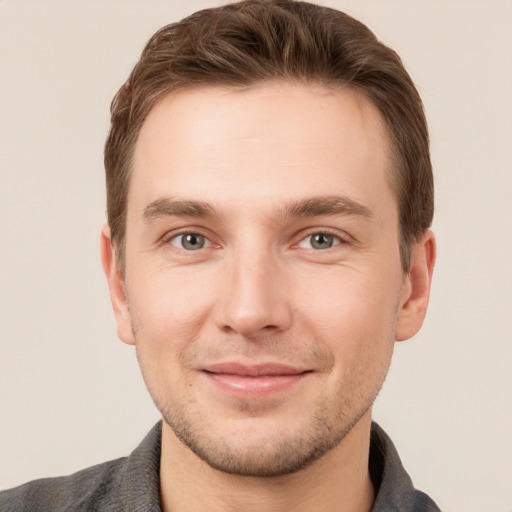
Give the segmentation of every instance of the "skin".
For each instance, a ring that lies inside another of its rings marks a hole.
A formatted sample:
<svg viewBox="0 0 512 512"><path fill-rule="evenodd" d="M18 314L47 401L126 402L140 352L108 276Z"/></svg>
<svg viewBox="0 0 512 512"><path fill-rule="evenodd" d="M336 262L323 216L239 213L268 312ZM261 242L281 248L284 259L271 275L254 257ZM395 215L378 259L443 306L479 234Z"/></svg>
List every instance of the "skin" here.
<svg viewBox="0 0 512 512"><path fill-rule="evenodd" d="M164 510L295 510L369 510L375 496L367 468L372 405L388 370L395 341L412 337L422 324L426 310L435 255L435 239L429 230L413 248L410 273L404 274L400 265L397 203L388 180L391 166L386 128L376 108L358 92L287 83L273 83L245 89L207 87L171 93L152 109L136 143L128 201L125 275L119 273L107 226L102 234L102 256L121 341L135 345L145 382L164 418L161 469L161 491Z"/></svg>

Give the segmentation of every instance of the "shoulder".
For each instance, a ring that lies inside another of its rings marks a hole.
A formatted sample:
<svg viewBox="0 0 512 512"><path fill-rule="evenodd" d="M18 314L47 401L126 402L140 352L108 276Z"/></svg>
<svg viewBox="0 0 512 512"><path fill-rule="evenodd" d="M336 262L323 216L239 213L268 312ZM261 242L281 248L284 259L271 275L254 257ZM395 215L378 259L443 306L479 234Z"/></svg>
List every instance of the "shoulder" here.
<svg viewBox="0 0 512 512"><path fill-rule="evenodd" d="M120 475L122 474L127 458L122 458L90 467L68 476L35 480L9 490L0 492L0 512L27 512L36 510L40 512L57 512L99 509L104 510L120 510L116 505L116 490L119 486Z"/></svg>
<svg viewBox="0 0 512 512"><path fill-rule="evenodd" d="M376 498L371 512L388 512L392 511L415 512L441 512L434 501L425 493L415 488L410 477L403 466L395 447L388 435L374 422L372 423L369 466L370 473L376 492Z"/></svg>
<svg viewBox="0 0 512 512"><path fill-rule="evenodd" d="M76 512L98 510L109 512L125 512L129 511L146 512L155 512L161 510L159 491L159 472L161 437L161 426L160 421L146 436L139 446L128 456L90 467L68 476L36 480L6 491L0 492L0 512Z"/></svg>

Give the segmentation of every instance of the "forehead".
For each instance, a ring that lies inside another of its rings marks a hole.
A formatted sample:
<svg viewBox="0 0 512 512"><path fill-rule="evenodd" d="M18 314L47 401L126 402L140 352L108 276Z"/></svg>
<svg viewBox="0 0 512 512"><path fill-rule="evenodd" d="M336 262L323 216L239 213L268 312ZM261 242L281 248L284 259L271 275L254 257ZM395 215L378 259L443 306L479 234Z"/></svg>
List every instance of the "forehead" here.
<svg viewBox="0 0 512 512"><path fill-rule="evenodd" d="M128 205L138 210L161 196L169 195L195 198L199 193L202 200L219 202L223 199L234 201L243 197L245 204L297 199L297 195L323 195L335 188L359 201L378 186L389 188L386 177L390 162L386 127L378 111L361 93L351 89L330 89L320 86L277 82L243 89L212 87L204 87L173 92L155 105L143 125L135 147Z"/></svg>

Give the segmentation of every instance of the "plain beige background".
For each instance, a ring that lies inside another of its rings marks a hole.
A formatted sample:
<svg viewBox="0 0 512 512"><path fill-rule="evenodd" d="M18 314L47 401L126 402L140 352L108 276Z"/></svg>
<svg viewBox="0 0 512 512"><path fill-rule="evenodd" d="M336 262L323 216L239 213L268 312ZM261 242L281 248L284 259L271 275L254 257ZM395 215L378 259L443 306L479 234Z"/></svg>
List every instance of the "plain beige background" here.
<svg viewBox="0 0 512 512"><path fill-rule="evenodd" d="M130 453L158 417L140 376L133 349L118 342L99 258L99 232L104 219L104 184L101 150L107 130L109 102L133 66L146 40L156 29L198 9L220 3L213 0L81 0L0 0L0 250L0 488L6 488L37 477L69 473L92 464ZM363 21L402 56L423 97L430 123L437 192L436 231L440 248L429 313L423 329L415 339L398 345L390 374L376 405L374 416L391 435L416 485L431 494L445 511L512 511L511 333L512 329L512 3L507 0L333 0L322 2L346 11Z"/></svg>

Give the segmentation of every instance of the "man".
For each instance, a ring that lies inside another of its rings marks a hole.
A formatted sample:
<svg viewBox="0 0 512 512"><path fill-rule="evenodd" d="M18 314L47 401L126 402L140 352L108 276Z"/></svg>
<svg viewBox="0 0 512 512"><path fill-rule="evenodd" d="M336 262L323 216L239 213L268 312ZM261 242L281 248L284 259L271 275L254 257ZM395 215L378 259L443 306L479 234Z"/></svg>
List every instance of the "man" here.
<svg viewBox="0 0 512 512"><path fill-rule="evenodd" d="M432 500L414 488L389 438L371 419L371 408L385 378L396 341L408 339L420 329L426 311L435 256L435 241L431 230L433 195L427 128L419 95L396 54L379 42L365 26L339 11L298 2L251 0L197 13L156 33L112 103L112 127L105 146L108 222L102 234L102 259L121 341L135 346L145 382L163 418L130 457L95 466L68 477L36 481L0 494L1 510L197 510L332 511L439 510Z"/></svg>

